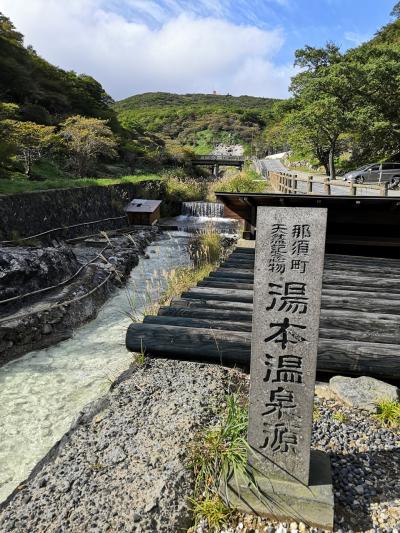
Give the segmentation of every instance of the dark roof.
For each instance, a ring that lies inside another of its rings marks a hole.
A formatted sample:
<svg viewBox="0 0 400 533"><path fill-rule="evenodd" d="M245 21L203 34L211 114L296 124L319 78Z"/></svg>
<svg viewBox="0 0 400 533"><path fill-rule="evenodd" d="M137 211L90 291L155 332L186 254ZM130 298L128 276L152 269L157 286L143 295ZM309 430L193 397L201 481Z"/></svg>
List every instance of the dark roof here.
<svg viewBox="0 0 400 533"><path fill-rule="evenodd" d="M128 205L125 209L125 212L130 213L153 213L159 207L162 202L161 200L136 199L133 199Z"/></svg>
<svg viewBox="0 0 400 533"><path fill-rule="evenodd" d="M382 256L400 256L400 197L392 196L388 197L370 196L298 195L278 193L267 194L247 193L235 193L215 192L217 199L225 204L228 208L253 226L257 226L257 207L262 206L328 208L327 243L337 245L337 251L330 248L329 253L344 253L345 246L356 256L351 246L363 247L363 251L368 255L372 255L372 249Z"/></svg>

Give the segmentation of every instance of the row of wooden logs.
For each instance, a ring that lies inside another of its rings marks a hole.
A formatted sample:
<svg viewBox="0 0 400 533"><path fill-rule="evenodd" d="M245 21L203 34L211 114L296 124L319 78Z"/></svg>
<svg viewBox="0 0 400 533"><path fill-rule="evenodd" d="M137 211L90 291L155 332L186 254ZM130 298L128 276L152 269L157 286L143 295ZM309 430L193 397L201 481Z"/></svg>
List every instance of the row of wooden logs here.
<svg viewBox="0 0 400 533"><path fill-rule="evenodd" d="M349 256L327 255L324 269L318 354L318 369L322 371L363 375L370 375L395 379L400 378L400 261L393 259L380 259ZM161 307L157 316L146 316L142 324L131 324L127 333L126 343L129 350L159 357L207 362L248 367L250 359L254 279L254 249L237 248L223 264L195 287L184 293L167 307Z"/></svg>

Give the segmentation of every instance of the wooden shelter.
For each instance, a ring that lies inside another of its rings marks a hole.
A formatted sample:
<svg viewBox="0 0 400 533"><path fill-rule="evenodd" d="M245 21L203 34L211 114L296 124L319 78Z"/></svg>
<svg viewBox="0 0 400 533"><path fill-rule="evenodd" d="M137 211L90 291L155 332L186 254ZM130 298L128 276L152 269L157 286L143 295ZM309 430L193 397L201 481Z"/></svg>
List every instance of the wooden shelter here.
<svg viewBox="0 0 400 533"><path fill-rule="evenodd" d="M137 199L133 199L128 205L125 209L126 214L127 212L128 220L130 225L153 225L159 220L160 216L160 206L162 202L159 200Z"/></svg>
<svg viewBox="0 0 400 533"><path fill-rule="evenodd" d="M344 255L363 255L369 257L385 257L400 258L400 197L352 196L335 196L313 195L276 194L238 193L217 192L215 197L225 205L227 217L233 214L245 220L245 238L252 240L256 238L257 216L257 206L307 207L320 207L328 209L328 216L326 252Z"/></svg>

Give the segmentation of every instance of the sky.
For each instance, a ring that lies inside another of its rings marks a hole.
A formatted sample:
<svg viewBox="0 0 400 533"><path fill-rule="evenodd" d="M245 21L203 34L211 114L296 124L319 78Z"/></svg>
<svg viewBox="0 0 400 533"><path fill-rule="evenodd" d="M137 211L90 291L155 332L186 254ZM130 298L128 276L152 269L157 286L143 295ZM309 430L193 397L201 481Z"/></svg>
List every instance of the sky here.
<svg viewBox="0 0 400 533"><path fill-rule="evenodd" d="M25 35L25 45L31 45L42 57L64 69L91 75L98 80L116 101L142 92L210 93L272 97L287 98L291 76L296 72L293 66L294 51L306 45L322 46L329 40L339 44L343 50L353 47L373 36L376 31L390 20L390 12L397 0L132 0L0 0L0 11L11 19L19 31Z"/></svg>

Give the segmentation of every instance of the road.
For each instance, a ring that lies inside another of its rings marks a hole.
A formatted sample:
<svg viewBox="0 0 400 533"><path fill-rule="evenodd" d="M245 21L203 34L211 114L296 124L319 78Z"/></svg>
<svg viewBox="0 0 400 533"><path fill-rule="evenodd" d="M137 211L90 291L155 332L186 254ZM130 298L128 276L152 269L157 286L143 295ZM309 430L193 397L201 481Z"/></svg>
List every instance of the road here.
<svg viewBox="0 0 400 533"><path fill-rule="evenodd" d="M306 177L311 175L303 172L293 172L286 168L279 159L260 159L255 163L257 168L262 175L266 177L268 171L281 172L292 172L301 177ZM314 180L313 187L313 192L324 195L325 193L323 182L326 176L322 175L313 175ZM331 188L331 193L334 195L349 195L349 190L348 186L332 185ZM357 189L357 195L364 196L379 196L379 190L376 190L366 187ZM307 192L307 183L298 181L299 190L305 193ZM389 196L400 196L400 190L395 191L389 190L388 192Z"/></svg>

